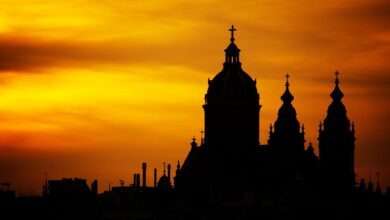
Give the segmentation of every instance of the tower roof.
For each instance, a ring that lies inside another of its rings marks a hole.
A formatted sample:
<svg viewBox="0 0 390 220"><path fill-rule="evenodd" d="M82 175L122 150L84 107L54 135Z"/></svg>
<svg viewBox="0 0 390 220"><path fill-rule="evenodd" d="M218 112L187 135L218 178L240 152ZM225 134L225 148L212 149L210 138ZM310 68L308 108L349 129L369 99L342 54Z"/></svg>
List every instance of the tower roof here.
<svg viewBox="0 0 390 220"><path fill-rule="evenodd" d="M225 50L225 62L222 71L215 76L212 80L209 80L209 87L206 95L206 99L209 100L215 98L236 98L253 97L258 98L256 83L247 73L242 70L240 61L239 60L239 54L240 50L234 42L235 41L234 34L235 29L233 24L231 30L230 28L231 34L230 43Z"/></svg>
<svg viewBox="0 0 390 220"><path fill-rule="evenodd" d="M340 72L336 71L335 87L333 91L332 91L330 95L333 100L331 104L329 105L327 113L327 117L325 118L324 125L324 129L328 131L332 130L333 131L339 133L339 131L348 132L349 132L350 126L350 122L347 116L347 112L345 107L341 100L342 99L344 95L341 90L339 86L339 73Z"/></svg>
<svg viewBox="0 0 390 220"><path fill-rule="evenodd" d="M297 121L296 116L296 112L295 108L291 104L294 98L289 89L290 84L289 83L289 74L286 74L286 80L285 87L286 87L285 91L281 97L281 99L283 102L283 104L279 110L278 116L278 120L287 121Z"/></svg>
<svg viewBox="0 0 390 220"><path fill-rule="evenodd" d="M334 101L341 101L341 99L342 99L344 95L342 91L340 90L339 85L339 79L338 77L339 73L337 70L335 73L336 77L335 82L335 87L333 91L332 91L330 95Z"/></svg>
<svg viewBox="0 0 390 220"><path fill-rule="evenodd" d="M286 89L284 93L281 97L281 100L285 103L291 103L293 101L294 97L289 90L289 77L290 77L288 73L286 75L286 85L285 83Z"/></svg>
<svg viewBox="0 0 390 220"><path fill-rule="evenodd" d="M304 134L303 129L300 133L300 124L296 116L296 111L292 104L294 98L289 89L290 84L289 83L289 79L290 75L286 74L286 81L285 85L286 87L285 91L281 97L281 99L283 102L282 106L279 108L278 115L277 119L274 124L274 131L272 135L270 135L270 141L274 144L279 145L284 147L294 145L298 142L302 144L298 146L300 150L303 150L303 140L302 138Z"/></svg>

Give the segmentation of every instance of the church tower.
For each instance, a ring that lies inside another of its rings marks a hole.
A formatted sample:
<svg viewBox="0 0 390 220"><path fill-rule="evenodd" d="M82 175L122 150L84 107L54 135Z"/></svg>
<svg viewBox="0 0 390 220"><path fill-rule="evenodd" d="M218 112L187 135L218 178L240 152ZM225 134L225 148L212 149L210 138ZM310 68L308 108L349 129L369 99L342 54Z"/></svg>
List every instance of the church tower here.
<svg viewBox="0 0 390 220"><path fill-rule="evenodd" d="M278 117L274 124L273 131L271 124L270 131L270 135L268 143L273 152L275 167L280 169L277 171L288 178L295 177L300 168L304 150L304 125L301 126L296 116L297 114L295 109L292 104L294 98L289 89L289 76L287 73L286 78L286 88L284 94L280 97L283 103L278 112Z"/></svg>
<svg viewBox="0 0 390 220"><path fill-rule="evenodd" d="M304 150L304 126L301 127L299 122L296 116L297 114L295 109L292 104L294 97L291 93L289 89L289 76L287 73L286 78L286 88L284 94L280 97L283 103L278 112L278 117L274 124L274 129L271 128L269 140L269 145L276 149L285 151L295 155L301 154Z"/></svg>
<svg viewBox="0 0 390 220"><path fill-rule="evenodd" d="M242 69L239 57L240 50L235 43L234 32L236 30L233 25L230 30L231 34L230 43L225 50L225 60L222 71L217 74L213 79L208 81L209 86L205 98L205 103L203 107L205 115L205 122L204 137L199 146L194 139L191 145L191 149L177 175L175 178L175 188L181 192L190 193L194 196L207 195L211 190L213 195L230 196L235 196L237 190L242 190L245 188L256 187L252 180L258 178L255 171L258 167L259 145L259 113L260 109L259 100L259 95L256 86L256 82Z"/></svg>
<svg viewBox="0 0 390 220"><path fill-rule="evenodd" d="M333 100L328 109L327 114L322 127L322 123L320 123L319 136L319 143L320 161L323 173L324 182L326 185L325 187L333 191L350 192L354 189L355 185L354 160L355 136L354 124L352 122L352 127L347 115L346 108L341 100L344 95L339 87L339 81L338 77L339 73L336 71L335 87L330 95Z"/></svg>
<svg viewBox="0 0 390 220"><path fill-rule="evenodd" d="M216 75L213 79L208 81L209 87L205 99L205 103L203 106L205 114L205 146L212 154L223 155L235 155L253 152L259 144L259 111L261 106L259 104L259 96L256 86L256 80L254 80L242 69L239 57L240 50L235 43L234 32L236 29L232 25L231 32L230 44L225 50L225 60L222 71Z"/></svg>

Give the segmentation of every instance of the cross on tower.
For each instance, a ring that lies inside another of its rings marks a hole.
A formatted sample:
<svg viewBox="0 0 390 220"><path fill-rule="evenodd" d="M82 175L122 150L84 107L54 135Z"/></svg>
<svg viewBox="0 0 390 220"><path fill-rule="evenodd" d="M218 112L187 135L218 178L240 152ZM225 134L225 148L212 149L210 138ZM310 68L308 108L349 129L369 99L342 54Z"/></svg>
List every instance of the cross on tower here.
<svg viewBox="0 0 390 220"><path fill-rule="evenodd" d="M234 26L233 24L229 30L231 33L231 40L233 43L234 39L234 31L236 31L238 30L234 28Z"/></svg>
<svg viewBox="0 0 390 220"><path fill-rule="evenodd" d="M339 80L338 75L339 77L339 73L336 69L335 76L336 74L336 84L339 84Z"/></svg>
<svg viewBox="0 0 390 220"><path fill-rule="evenodd" d="M288 88L289 84L289 81L290 75L287 73L285 77L286 77L286 85Z"/></svg>

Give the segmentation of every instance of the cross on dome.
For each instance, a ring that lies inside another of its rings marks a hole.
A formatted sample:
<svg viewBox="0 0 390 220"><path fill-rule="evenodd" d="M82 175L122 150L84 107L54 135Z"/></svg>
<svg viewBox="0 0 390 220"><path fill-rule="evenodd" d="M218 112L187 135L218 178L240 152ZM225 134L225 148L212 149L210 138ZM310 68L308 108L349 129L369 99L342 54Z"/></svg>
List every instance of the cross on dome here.
<svg viewBox="0 0 390 220"><path fill-rule="evenodd" d="M234 31L237 31L236 27L235 29L233 24L229 30L231 33L231 42L234 42L235 38L234 37Z"/></svg>

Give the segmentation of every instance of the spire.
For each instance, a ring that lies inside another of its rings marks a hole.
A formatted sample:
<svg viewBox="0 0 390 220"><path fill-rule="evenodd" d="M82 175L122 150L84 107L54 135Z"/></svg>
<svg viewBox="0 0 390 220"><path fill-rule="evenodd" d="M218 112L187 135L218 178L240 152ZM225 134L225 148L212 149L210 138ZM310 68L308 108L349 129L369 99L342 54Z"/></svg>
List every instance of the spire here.
<svg viewBox="0 0 390 220"><path fill-rule="evenodd" d="M229 45L225 50L226 56L225 60L225 64L230 63L240 63L239 60L239 55L240 49L236 46L234 42L235 40L234 35L234 31L237 31L233 24L229 30L231 32L231 36L230 41L231 41Z"/></svg>
<svg viewBox="0 0 390 220"><path fill-rule="evenodd" d="M335 73L336 77L335 82L335 87L331 94L330 95L334 101L341 101L341 99L342 99L344 95L340 89L339 86L339 80L338 75L339 77L339 73L337 70Z"/></svg>
<svg viewBox="0 0 390 220"><path fill-rule="evenodd" d="M281 99L284 103L285 104L291 104L291 102L292 102L294 98L292 94L290 93L289 88L289 77L290 77L288 73L286 75L286 84L285 82L286 89L284 93L281 97Z"/></svg>

